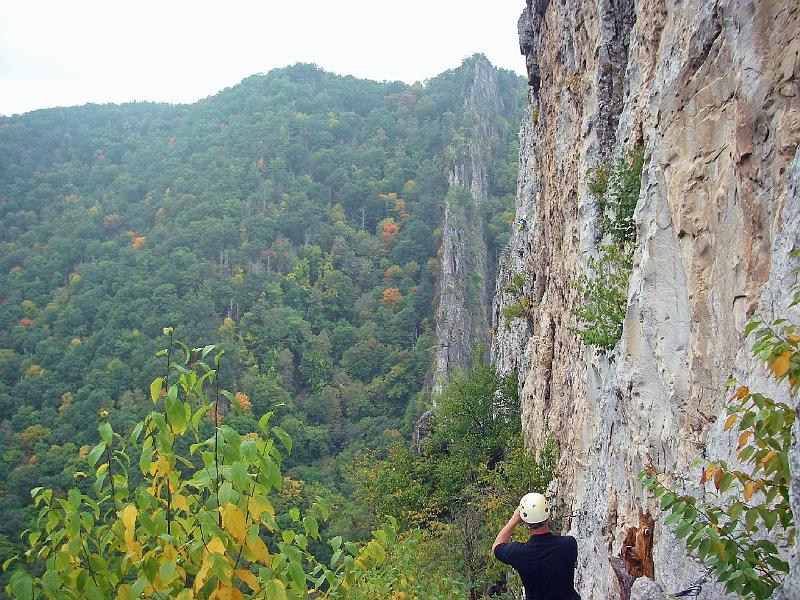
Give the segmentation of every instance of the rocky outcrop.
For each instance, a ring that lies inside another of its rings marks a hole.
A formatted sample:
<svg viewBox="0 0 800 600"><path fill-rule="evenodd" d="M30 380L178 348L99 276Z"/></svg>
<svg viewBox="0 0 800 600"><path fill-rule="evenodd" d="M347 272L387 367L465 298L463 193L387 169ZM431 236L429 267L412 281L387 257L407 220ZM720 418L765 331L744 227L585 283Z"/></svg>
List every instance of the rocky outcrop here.
<svg viewBox="0 0 800 600"><path fill-rule="evenodd" d="M454 140L451 146L453 156L449 173L450 191L445 199L440 254L439 297L436 313L436 347L432 390L438 391L446 382L452 370L466 366L474 347L482 345L488 348L489 336L489 310L493 280L489 273L487 245L484 233L484 220L481 208L489 195L492 160L492 142L498 138L497 117L503 109L496 69L483 57L479 55L470 60L471 82L465 98L463 121L466 125L467 137Z"/></svg>
<svg viewBox="0 0 800 600"><path fill-rule="evenodd" d="M578 590L584 599L628 597L609 560L623 555L625 533L638 525L640 511L658 515L636 479L644 466L686 473L693 457L730 454L734 440L722 432L724 381L732 375L777 394L787 391L770 388L761 366L751 359L740 331L753 310L767 318L787 312L786 292L792 283L788 249L800 243L797 146L800 141L800 6L788 0L637 0L529 0L518 25L529 74L530 108L522 130L517 212L529 225L513 238L502 260L493 310L492 356L501 370L519 369L523 425L528 442L534 447L553 434L561 444L559 488L576 517L569 527L579 541ZM639 144L646 150L641 192L635 216L638 238L622 340L608 357L582 345L571 329L578 324L572 312L581 300L574 286L600 242L597 202L587 193L587 175L599 164ZM687 557L667 526L656 519L653 549L654 579L670 594L703 579L706 570ZM501 291L516 272L524 275L530 316L505 326L499 314L511 299ZM703 580L703 598L724 597L720 587ZM787 598L797 596L797 569L787 580ZM799 490L793 492L796 514Z"/></svg>

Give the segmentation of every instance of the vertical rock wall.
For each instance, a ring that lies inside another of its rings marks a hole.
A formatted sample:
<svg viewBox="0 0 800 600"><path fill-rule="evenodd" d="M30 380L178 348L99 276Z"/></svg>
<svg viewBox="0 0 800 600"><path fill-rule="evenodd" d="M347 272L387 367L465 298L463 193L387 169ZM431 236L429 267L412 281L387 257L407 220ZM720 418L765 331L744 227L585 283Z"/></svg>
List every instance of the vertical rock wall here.
<svg viewBox="0 0 800 600"><path fill-rule="evenodd" d="M496 116L500 114L503 107L495 69L483 56L473 58L471 84L465 98L463 118L467 125L468 138L453 142L454 156L449 174L451 190L445 199L440 257L439 298L436 314L436 328L437 344L434 363L433 390L438 391L446 381L453 369L466 366L474 348L479 345L489 347L489 314L491 278L488 269L487 245L484 234L484 220L481 208L490 192L491 144L499 135L496 126Z"/></svg>
<svg viewBox="0 0 800 600"><path fill-rule="evenodd" d="M523 124L517 214L527 219L528 227L515 235L500 266L498 290L517 272L525 276L531 316L504 326L499 312L511 299L499 291L493 307L493 358L502 370L519 369L524 429L532 446L554 434L561 444L560 493L577 516L569 525L579 541L578 587L583 599L628 597L613 571L608 558L619 554L626 528L637 525L639 510L653 510L637 482L637 472L646 465L686 473L693 457L729 453L733 442L722 432L723 382L734 373L743 381L767 384L760 367L751 360L739 333L753 310L768 317L786 312L781 304L791 282L788 249L800 243L797 184L800 133L800 6L791 0L529 0L520 21L520 41L529 71L530 109ZM645 163L636 217L638 240L622 339L607 358L582 345L569 328L578 325L572 311L580 301L574 286L599 242L598 208L586 190L587 172L637 144L645 147ZM702 568L686 557L666 526L656 523L654 554L656 580L669 592L680 591L703 574ZM722 597L721 590L707 582L703 598Z"/></svg>

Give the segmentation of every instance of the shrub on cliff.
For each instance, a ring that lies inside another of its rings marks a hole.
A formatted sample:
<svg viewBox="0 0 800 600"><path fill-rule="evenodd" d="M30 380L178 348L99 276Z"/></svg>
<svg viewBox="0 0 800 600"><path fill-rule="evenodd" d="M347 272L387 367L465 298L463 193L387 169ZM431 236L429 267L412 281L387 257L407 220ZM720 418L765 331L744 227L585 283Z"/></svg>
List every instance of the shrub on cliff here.
<svg viewBox="0 0 800 600"><path fill-rule="evenodd" d="M577 280L576 287L584 302L573 311L582 324L572 329L586 344L596 347L603 353L613 349L621 337L627 305L627 293L633 253L636 243L636 231L633 217L640 191L644 152L642 148L634 148L623 158L598 166L587 183L589 191L597 200L601 211L600 221L601 233L609 242L601 246L600 256L588 258L587 271Z"/></svg>

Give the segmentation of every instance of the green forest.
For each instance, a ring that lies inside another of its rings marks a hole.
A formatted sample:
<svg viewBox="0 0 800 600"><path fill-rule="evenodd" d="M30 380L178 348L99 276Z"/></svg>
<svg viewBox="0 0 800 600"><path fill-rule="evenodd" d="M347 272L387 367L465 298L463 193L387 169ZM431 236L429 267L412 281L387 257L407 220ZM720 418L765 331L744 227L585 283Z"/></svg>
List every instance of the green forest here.
<svg viewBox="0 0 800 600"><path fill-rule="evenodd" d="M421 455L408 451L412 425L431 404L430 381L441 212L449 189L448 172L478 117L464 108L478 56L422 84L358 80L301 64L256 76L193 105L138 103L43 110L0 120L0 485L0 561L13 557L27 546L20 533L37 526L31 488L44 488L63 498L72 487L87 495L97 485L93 449L131 435L160 401L179 381L156 352L179 341L189 350L214 344L220 358L212 379L228 392L190 428L202 440L223 429L243 438L266 431L265 417L290 447L280 456L279 501L326 513L322 537L366 541L390 514L400 539L393 569L369 580L376 586L417 568L402 561L426 559L414 547L442 553L441 572L429 575L460 590L472 589L497 575L468 549L454 557L447 539L472 510L506 515L500 499L486 496L486 489L511 489L531 472L514 473L514 466L533 459L522 450L515 382L498 378L481 360L444 390L432 433ZM516 185L517 134L526 92L525 80L508 71L496 71L504 108L490 117L500 133L492 145L491 198L484 205L487 239L496 257L510 235ZM505 398L509 408L499 417L486 400ZM540 481L546 480L554 450L541 457ZM125 485L137 486L148 471L132 469ZM475 406L480 419L460 417L463 406ZM315 541L326 561L338 550ZM151 383L161 376L164 392L153 395ZM383 597L366 588L363 597Z"/></svg>

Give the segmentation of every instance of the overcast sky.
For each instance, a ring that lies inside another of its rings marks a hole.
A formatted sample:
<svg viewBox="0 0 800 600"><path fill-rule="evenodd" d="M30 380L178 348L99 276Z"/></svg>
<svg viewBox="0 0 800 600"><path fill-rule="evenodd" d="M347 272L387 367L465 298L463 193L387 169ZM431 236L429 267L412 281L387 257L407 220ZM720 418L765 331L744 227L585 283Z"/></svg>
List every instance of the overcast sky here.
<svg viewBox="0 0 800 600"><path fill-rule="evenodd" d="M332 72L379 80L422 81L459 64L463 58L482 51L496 65L524 74L524 59L520 54L515 26L526 0L229 0L225 1L143 0L0 0L0 114L10 115L48 107L139 100L190 102L211 95L251 75L298 62L312 62Z"/></svg>

